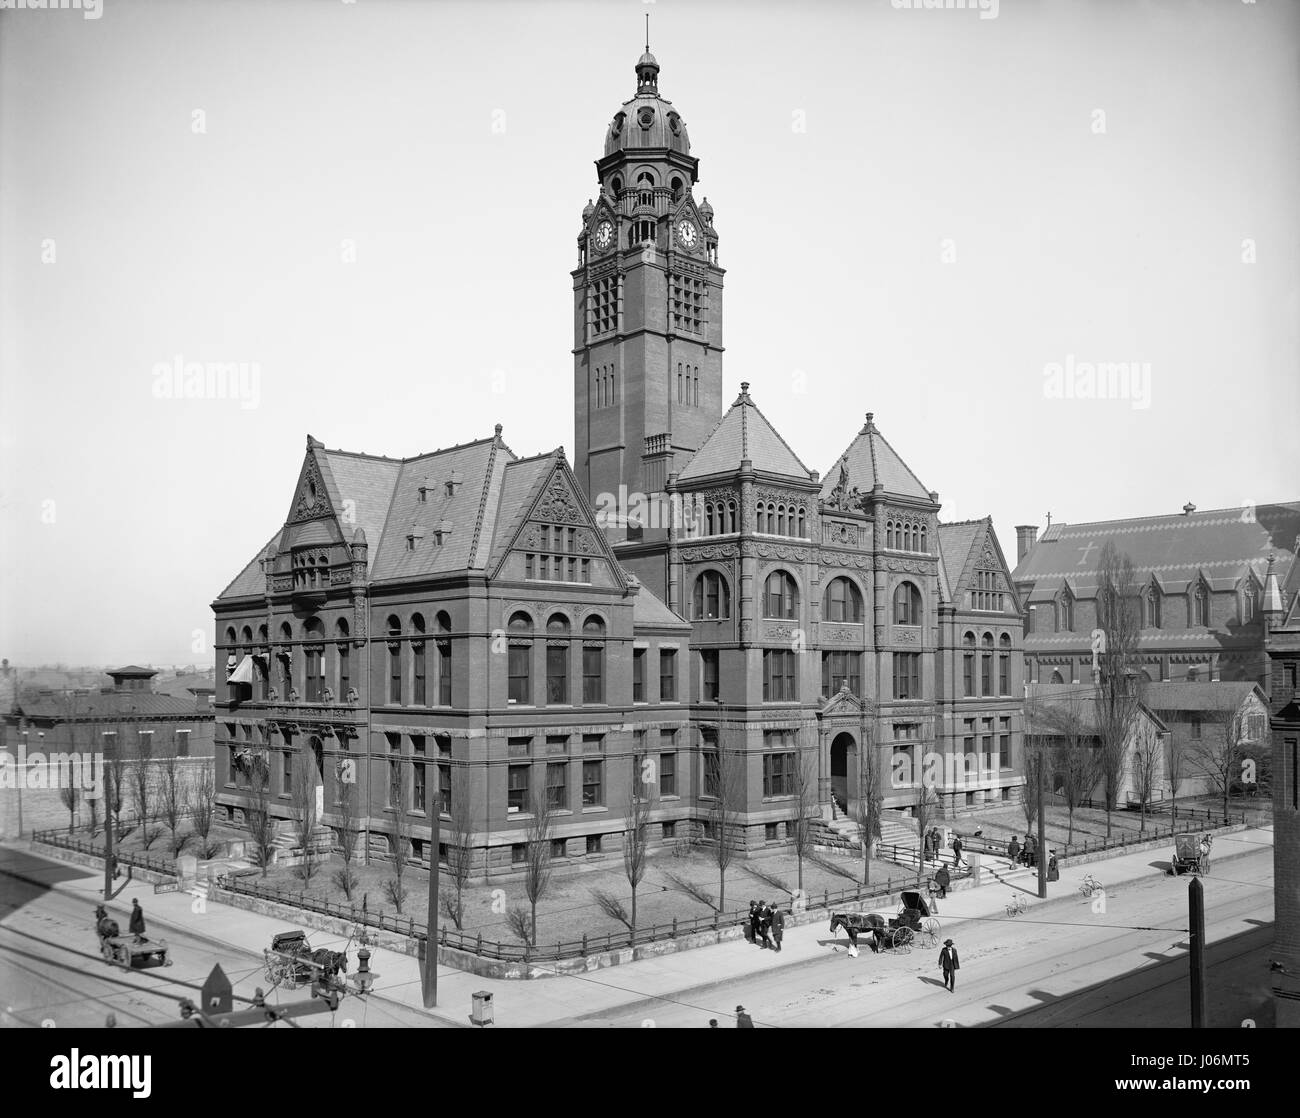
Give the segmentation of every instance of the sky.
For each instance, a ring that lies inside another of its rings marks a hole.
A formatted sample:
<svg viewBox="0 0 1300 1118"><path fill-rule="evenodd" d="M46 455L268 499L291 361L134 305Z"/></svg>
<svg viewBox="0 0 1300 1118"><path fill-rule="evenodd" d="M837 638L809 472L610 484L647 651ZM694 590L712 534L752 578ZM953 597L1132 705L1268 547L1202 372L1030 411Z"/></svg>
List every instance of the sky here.
<svg viewBox="0 0 1300 1118"><path fill-rule="evenodd" d="M686 120L725 267L724 397L742 382L806 464L826 475L872 411L879 429L942 503L944 521L990 516L1012 564L1016 525L1148 515L1300 498L1294 434L1298 389L1300 102L1296 73L1300 5L1269 0L1014 0L929 10L897 0L789 3L683 0L528 3L391 0L105 0L97 8L0 11L0 653L15 663L192 662L211 658L212 601L264 545L288 513L308 433L331 447L402 457L491 435L496 422L521 456L572 444L572 279L581 220L610 118L633 93L648 11L662 92ZM188 399L164 370L193 363L243 366L243 378ZM1125 366L1111 384L1086 375L1098 362Z"/></svg>

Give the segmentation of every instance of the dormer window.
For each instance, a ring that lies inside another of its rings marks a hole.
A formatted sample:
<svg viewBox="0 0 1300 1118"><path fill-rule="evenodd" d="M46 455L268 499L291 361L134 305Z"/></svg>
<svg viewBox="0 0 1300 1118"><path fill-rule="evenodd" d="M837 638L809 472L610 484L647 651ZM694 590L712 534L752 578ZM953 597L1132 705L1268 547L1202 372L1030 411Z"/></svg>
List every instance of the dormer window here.
<svg viewBox="0 0 1300 1118"><path fill-rule="evenodd" d="M445 496L450 497L455 496L457 490L463 482L463 476L459 470L453 470L451 475L447 480L445 484Z"/></svg>
<svg viewBox="0 0 1300 1118"><path fill-rule="evenodd" d="M442 546L446 539L450 536L453 526L451 521L444 519L439 523L434 530L434 541L436 546Z"/></svg>
<svg viewBox="0 0 1300 1118"><path fill-rule="evenodd" d="M407 547L408 551L415 551L418 543L423 537L424 533L423 526L413 523L406 537Z"/></svg>

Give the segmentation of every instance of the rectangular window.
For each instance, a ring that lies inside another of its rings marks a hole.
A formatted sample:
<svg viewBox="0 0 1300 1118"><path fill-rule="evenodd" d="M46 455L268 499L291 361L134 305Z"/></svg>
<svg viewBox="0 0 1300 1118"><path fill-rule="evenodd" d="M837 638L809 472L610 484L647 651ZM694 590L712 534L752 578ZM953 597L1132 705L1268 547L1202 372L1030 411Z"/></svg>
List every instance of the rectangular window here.
<svg viewBox="0 0 1300 1118"><path fill-rule="evenodd" d="M527 812L529 805L528 789L530 765L509 765L508 770L508 787L507 810L508 814Z"/></svg>
<svg viewBox="0 0 1300 1118"><path fill-rule="evenodd" d="M551 843L551 857L554 859L561 859L567 857L567 839L553 839Z"/></svg>
<svg viewBox="0 0 1300 1118"><path fill-rule="evenodd" d="M287 796L292 795L293 777L293 753L286 751L281 755L282 761L282 777L281 794Z"/></svg>
<svg viewBox="0 0 1300 1118"><path fill-rule="evenodd" d="M548 762L546 768L548 802L551 808L559 810L568 810L567 778L568 762Z"/></svg>
<svg viewBox="0 0 1300 1118"><path fill-rule="evenodd" d="M426 807L426 766L420 758L413 765L413 771L411 810L422 813Z"/></svg>
<svg viewBox="0 0 1300 1118"><path fill-rule="evenodd" d="M511 849L511 859L512 865L520 865L525 863L527 858L527 844L512 844Z"/></svg>
<svg viewBox="0 0 1300 1118"><path fill-rule="evenodd" d="M586 836L586 854L597 854L601 853L602 847L602 836L598 835Z"/></svg>
<svg viewBox="0 0 1300 1118"><path fill-rule="evenodd" d="M451 641L437 642L438 668L438 704L444 706L450 706L452 702L452 662Z"/></svg>
<svg viewBox="0 0 1300 1118"><path fill-rule="evenodd" d="M508 649L508 699L512 702L525 705L530 703L530 671L531 645L512 645Z"/></svg>
<svg viewBox="0 0 1300 1118"><path fill-rule="evenodd" d="M660 649L660 700L664 702L676 701L677 697L676 684L676 650Z"/></svg>
<svg viewBox="0 0 1300 1118"><path fill-rule="evenodd" d="M992 653L985 653L982 655L981 672L981 686L983 695L993 695L993 681L992 677L993 667L993 657Z"/></svg>
<svg viewBox="0 0 1300 1118"><path fill-rule="evenodd" d="M676 835L676 821L670 821L662 824L662 836L663 840L668 841L675 839Z"/></svg>
<svg viewBox="0 0 1300 1118"><path fill-rule="evenodd" d="M390 702L394 704L402 704L402 679L400 645L389 645Z"/></svg>
<svg viewBox="0 0 1300 1118"><path fill-rule="evenodd" d="M1002 730L999 736L999 770L1007 770L1011 768L1011 737L1006 724L1009 720L1004 719Z"/></svg>
<svg viewBox="0 0 1300 1118"><path fill-rule="evenodd" d="M771 842L779 839L778 831L778 823L765 823L765 841Z"/></svg>
<svg viewBox="0 0 1300 1118"><path fill-rule="evenodd" d="M676 752L660 753L659 762L659 784L660 796L677 796L676 773Z"/></svg>
<svg viewBox="0 0 1300 1118"><path fill-rule="evenodd" d="M567 754L568 750L569 740L568 736L564 735L553 735L546 738L546 750L548 755L554 756Z"/></svg>
<svg viewBox="0 0 1300 1118"><path fill-rule="evenodd" d="M189 757L189 752L190 730L176 730L176 757Z"/></svg>
<svg viewBox="0 0 1300 1118"><path fill-rule="evenodd" d="M796 754L792 753L771 753L763 756L763 777L764 797L789 795L793 793L793 780Z"/></svg>
<svg viewBox="0 0 1300 1118"><path fill-rule="evenodd" d="M306 650L305 657L306 683L306 700L310 703L318 703L323 702L324 679L323 666L323 652L318 649Z"/></svg>
<svg viewBox="0 0 1300 1118"><path fill-rule="evenodd" d="M704 731L702 735L702 796L713 798L718 797L720 780L719 771L719 753L716 735L713 731Z"/></svg>
<svg viewBox="0 0 1300 1118"><path fill-rule="evenodd" d="M894 724L893 729L895 740L919 740L920 734L920 727L918 723L903 723L899 724Z"/></svg>
<svg viewBox="0 0 1300 1118"><path fill-rule="evenodd" d="M413 702L417 705L426 705L426 647L423 641L412 644L413 656L413 673L414 677L413 690Z"/></svg>
<svg viewBox="0 0 1300 1118"><path fill-rule="evenodd" d="M349 654L350 650L348 644L341 644L337 646L338 676L338 699L341 703L347 701L347 696L350 689L350 667Z"/></svg>
<svg viewBox="0 0 1300 1118"><path fill-rule="evenodd" d="M633 702L645 702L645 657L646 649L633 649Z"/></svg>
<svg viewBox="0 0 1300 1118"><path fill-rule="evenodd" d="M400 805L402 780L401 761L395 758L388 761L388 783L386 807L395 808Z"/></svg>
<svg viewBox="0 0 1300 1118"><path fill-rule="evenodd" d="M450 815L452 807L452 776L451 765L447 763L441 763L437 766L439 785L439 810L441 815Z"/></svg>
<svg viewBox="0 0 1300 1118"><path fill-rule="evenodd" d="M507 756L511 759L521 759L531 757L532 737L522 736L520 737L509 737L507 744Z"/></svg>
<svg viewBox="0 0 1300 1118"><path fill-rule="evenodd" d="M999 656L999 695L1010 695L1010 654L1002 652Z"/></svg>
<svg viewBox="0 0 1300 1118"><path fill-rule="evenodd" d="M555 705L568 703L568 663L569 649L567 643L563 645L547 645L547 703Z"/></svg>
<svg viewBox="0 0 1300 1118"><path fill-rule="evenodd" d="M846 684L852 693L861 695L861 683L860 672L861 656L859 652L835 651L822 653L822 684L823 694L829 697L839 692Z"/></svg>
<svg viewBox="0 0 1300 1118"><path fill-rule="evenodd" d="M584 807L593 806L601 806L603 802L603 762L598 760L583 760L582 765L583 782L582 801Z"/></svg>
<svg viewBox="0 0 1300 1118"><path fill-rule="evenodd" d="M920 699L920 653L897 653L893 654L893 671L894 699Z"/></svg>
<svg viewBox="0 0 1300 1118"><path fill-rule="evenodd" d="M599 704L604 702L603 672L604 656L604 645L589 645L583 647L582 653L583 661L583 704Z"/></svg>
<svg viewBox="0 0 1300 1118"><path fill-rule="evenodd" d="M1202 724L1199 716L1193 716L1190 722L1190 737L1193 739L1200 739L1202 735Z"/></svg>
<svg viewBox="0 0 1300 1118"><path fill-rule="evenodd" d="M793 701L798 698L796 682L796 655L792 649L764 649L763 654L764 675L763 680L763 702Z"/></svg>
<svg viewBox="0 0 1300 1118"><path fill-rule="evenodd" d="M975 694L975 655L972 651L963 654L963 696L972 698Z"/></svg>
<svg viewBox="0 0 1300 1118"><path fill-rule="evenodd" d="M701 650L702 677L702 700L708 702L716 701L719 695L719 652L715 650Z"/></svg>

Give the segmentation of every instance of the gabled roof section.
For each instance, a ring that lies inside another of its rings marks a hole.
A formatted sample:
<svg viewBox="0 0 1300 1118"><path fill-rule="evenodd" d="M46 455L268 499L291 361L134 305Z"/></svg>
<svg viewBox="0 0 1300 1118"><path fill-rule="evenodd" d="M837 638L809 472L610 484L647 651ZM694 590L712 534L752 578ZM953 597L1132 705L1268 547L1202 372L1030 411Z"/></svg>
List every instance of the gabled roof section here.
<svg viewBox="0 0 1300 1118"><path fill-rule="evenodd" d="M262 569L261 562L269 549L279 550L282 531L277 531L249 562L230 584L218 596L218 600L234 599L251 596L261 596L265 594L266 586L265 575Z"/></svg>
<svg viewBox="0 0 1300 1118"><path fill-rule="evenodd" d="M1271 555L1275 558L1274 572L1281 581L1294 567L1296 538L1300 531L1300 502L1281 503L1158 516L1076 524L1055 523L1027 553L1014 572L1015 580L1035 583L1034 599L1053 593L1067 576L1073 579L1076 593L1091 597L1097 586L1096 568L1102 546L1110 539L1118 550L1130 556L1138 583L1145 586L1153 573L1169 593L1185 593L1190 583L1203 571L1213 590L1232 589L1247 566L1262 585Z"/></svg>
<svg viewBox="0 0 1300 1118"><path fill-rule="evenodd" d="M1152 709L1158 711L1224 712L1238 710L1253 694L1267 706L1267 699L1258 684L1250 681L1219 681L1215 682L1163 682L1146 684L1142 691L1143 702Z"/></svg>
<svg viewBox="0 0 1300 1118"><path fill-rule="evenodd" d="M956 597L967 581L967 569L978 542L982 540L987 521L979 520L938 525L939 549L952 597Z"/></svg>
<svg viewBox="0 0 1300 1118"><path fill-rule="evenodd" d="M647 627L669 627L691 629L690 622L674 612L648 588L643 585L638 585L633 598L633 620L634 628Z"/></svg>
<svg viewBox="0 0 1300 1118"><path fill-rule="evenodd" d="M868 496L877 482L883 484L885 494L929 501L930 493L875 426L873 413L868 412L863 427L841 457L828 471L822 483L821 498L828 501L839 486L847 494L856 489L862 498Z"/></svg>
<svg viewBox="0 0 1300 1118"><path fill-rule="evenodd" d="M811 473L763 414L749 395L749 382L743 382L739 396L679 475L679 482L738 471L742 460L750 460L755 471L797 478L805 482L811 480Z"/></svg>

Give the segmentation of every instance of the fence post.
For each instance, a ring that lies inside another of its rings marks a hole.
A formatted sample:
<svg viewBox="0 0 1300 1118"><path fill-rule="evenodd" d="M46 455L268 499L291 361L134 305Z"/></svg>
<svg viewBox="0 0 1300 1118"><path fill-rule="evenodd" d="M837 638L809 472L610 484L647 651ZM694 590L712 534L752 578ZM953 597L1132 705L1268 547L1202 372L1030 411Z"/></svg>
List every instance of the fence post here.
<svg viewBox="0 0 1300 1118"><path fill-rule="evenodd" d="M483 943L481 931L477 935L476 941L475 954L481 957L482 953L482 945Z"/></svg>
<svg viewBox="0 0 1300 1118"><path fill-rule="evenodd" d="M582 939L582 956L585 957L588 953L588 934L584 932Z"/></svg>

